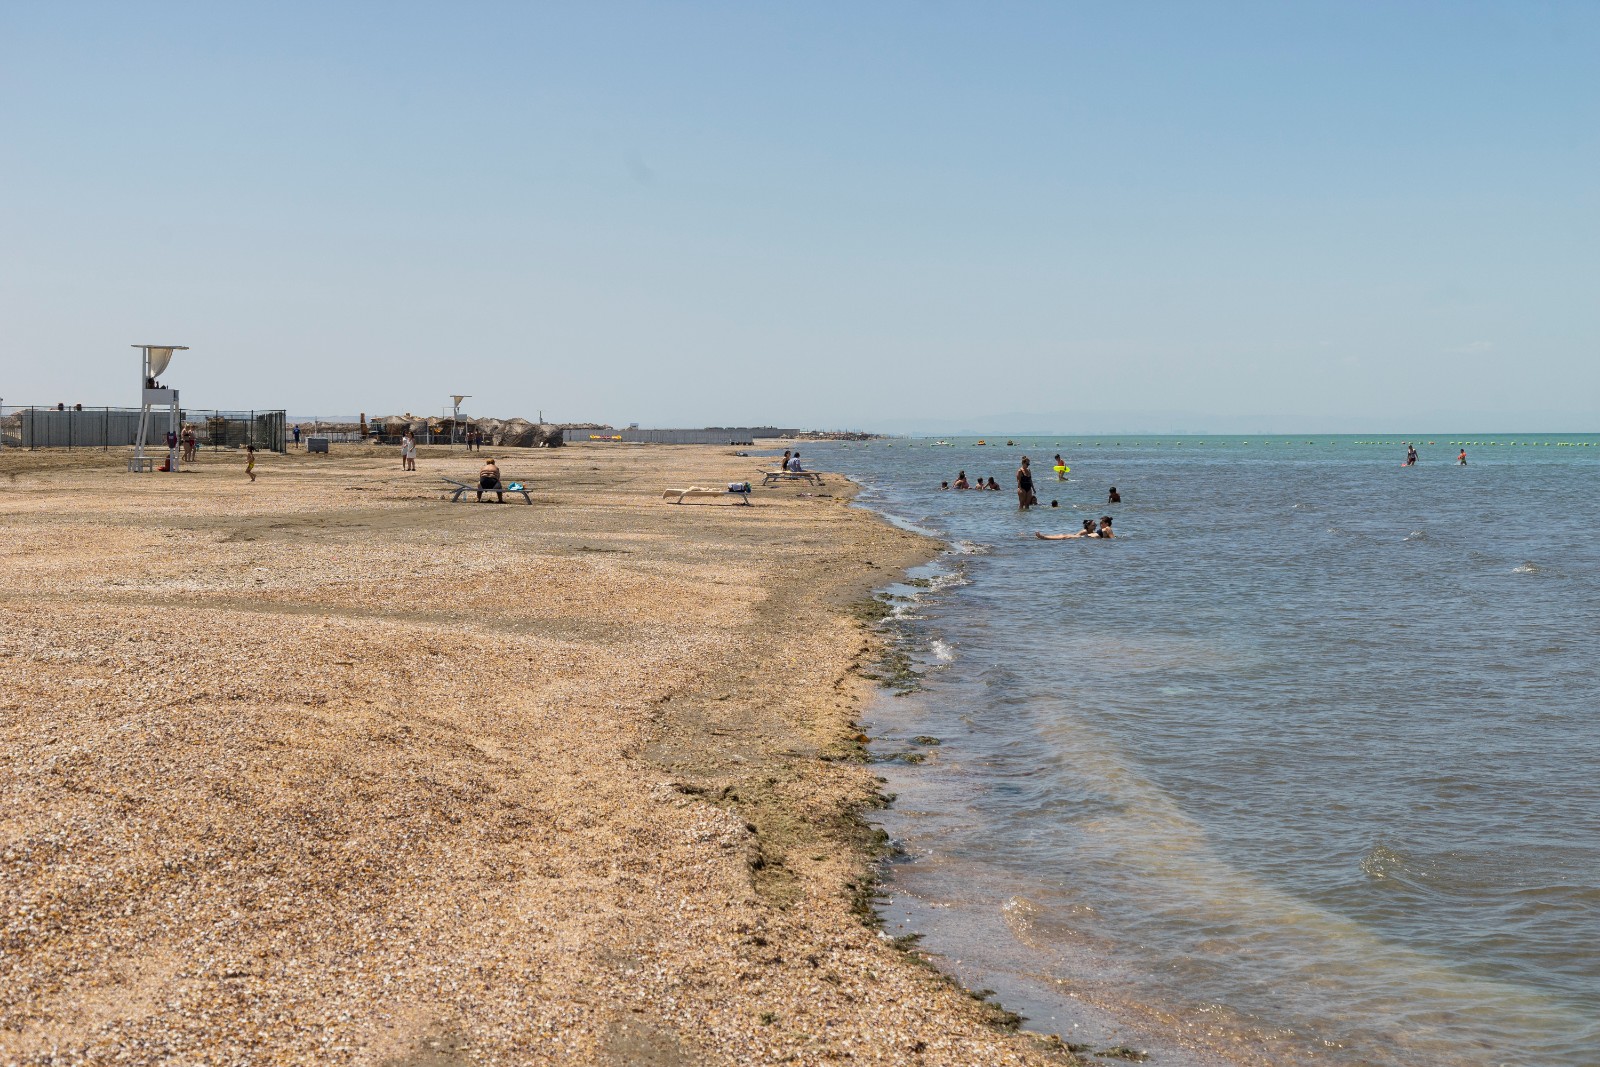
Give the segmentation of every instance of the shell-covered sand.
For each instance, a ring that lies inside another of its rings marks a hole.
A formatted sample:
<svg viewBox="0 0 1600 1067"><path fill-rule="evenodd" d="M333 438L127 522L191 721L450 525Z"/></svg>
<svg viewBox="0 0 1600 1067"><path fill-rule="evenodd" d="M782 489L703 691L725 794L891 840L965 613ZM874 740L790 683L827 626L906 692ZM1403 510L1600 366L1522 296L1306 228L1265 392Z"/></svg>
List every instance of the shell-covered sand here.
<svg viewBox="0 0 1600 1067"><path fill-rule="evenodd" d="M848 484L757 490L754 508L665 505L661 489L751 477L758 462L718 448L583 446L502 455L506 475L531 484L535 505L444 502L440 474L473 475L478 458L424 447L417 473L403 473L394 450L262 457L252 484L238 454L208 453L181 475L125 474L121 452L0 453L0 1064L453 1064L1060 1063L1071 1057L1053 1042L1002 1028L1000 1015L889 943L855 914L872 835L857 815L876 793L853 727L875 642L846 608L929 551L927 543L846 506Z"/></svg>

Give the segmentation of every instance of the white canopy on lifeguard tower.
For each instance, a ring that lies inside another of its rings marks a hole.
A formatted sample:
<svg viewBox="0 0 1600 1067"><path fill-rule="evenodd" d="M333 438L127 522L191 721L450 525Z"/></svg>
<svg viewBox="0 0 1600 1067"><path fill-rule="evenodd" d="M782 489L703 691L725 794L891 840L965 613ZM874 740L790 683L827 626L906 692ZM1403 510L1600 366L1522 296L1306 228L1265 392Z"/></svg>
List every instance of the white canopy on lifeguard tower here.
<svg viewBox="0 0 1600 1067"><path fill-rule="evenodd" d="M152 470L152 461L146 458L145 449L153 408L160 406L168 408L168 431L176 435L179 431L180 408L178 391L159 384L158 380L168 367L174 351L188 350L187 346L135 344L130 347L142 349L141 389L141 407L134 453L128 464L131 473ZM175 472L179 469L179 449L169 449L168 469Z"/></svg>

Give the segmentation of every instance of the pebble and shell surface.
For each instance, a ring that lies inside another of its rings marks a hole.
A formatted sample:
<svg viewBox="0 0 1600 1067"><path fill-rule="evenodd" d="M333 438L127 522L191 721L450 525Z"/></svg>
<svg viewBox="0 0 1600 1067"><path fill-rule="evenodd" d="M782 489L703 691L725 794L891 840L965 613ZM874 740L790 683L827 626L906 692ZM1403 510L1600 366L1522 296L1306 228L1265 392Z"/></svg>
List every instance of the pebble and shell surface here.
<svg viewBox="0 0 1600 1067"><path fill-rule="evenodd" d="M873 638L844 609L930 552L928 543L845 506L851 488L758 490L753 508L663 505L663 487L749 478L756 462L716 448L576 446L498 456L536 504L448 503L438 475L471 476L479 458L423 446L415 473L388 450L355 447L335 456L263 455L251 484L236 453L206 453L184 474L125 474L119 453L0 452L0 1064L469 1064L1062 1063L1072 1058L1052 1042L997 1025L997 1013L894 946L852 912L852 890L870 871L859 812L877 790L869 768L851 759Z"/></svg>

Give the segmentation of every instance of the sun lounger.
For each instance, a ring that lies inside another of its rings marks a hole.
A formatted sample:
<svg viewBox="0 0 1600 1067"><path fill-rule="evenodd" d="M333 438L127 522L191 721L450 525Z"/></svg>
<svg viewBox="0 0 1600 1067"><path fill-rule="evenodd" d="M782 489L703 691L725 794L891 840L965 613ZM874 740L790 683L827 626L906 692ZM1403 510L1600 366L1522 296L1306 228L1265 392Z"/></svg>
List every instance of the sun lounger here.
<svg viewBox="0 0 1600 1067"><path fill-rule="evenodd" d="M674 504L695 503L726 503L745 506L750 506L750 492L748 488L742 489L691 486L685 489L670 489L663 492L663 500Z"/></svg>
<svg viewBox="0 0 1600 1067"><path fill-rule="evenodd" d="M500 489L482 489L476 484L470 484L447 477L443 477L444 481L455 488L445 490L450 496L451 502L460 502L466 493L520 493L526 503L531 505L532 501L527 489L513 482L508 482L502 479Z"/></svg>
<svg viewBox="0 0 1600 1067"><path fill-rule="evenodd" d="M796 472L784 470L760 470L763 477L762 485L766 485L787 480L803 481L814 486L820 486L824 484L821 472L804 471Z"/></svg>

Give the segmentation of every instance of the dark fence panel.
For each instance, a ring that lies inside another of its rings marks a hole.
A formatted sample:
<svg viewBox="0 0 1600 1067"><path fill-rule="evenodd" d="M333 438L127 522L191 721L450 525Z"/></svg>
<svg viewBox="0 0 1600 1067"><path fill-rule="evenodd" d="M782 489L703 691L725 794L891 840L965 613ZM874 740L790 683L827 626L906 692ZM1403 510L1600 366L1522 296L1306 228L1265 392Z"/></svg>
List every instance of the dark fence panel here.
<svg viewBox="0 0 1600 1067"><path fill-rule="evenodd" d="M68 408L6 405L0 409L0 447L43 448L96 448L104 450L134 446L141 409L122 407ZM200 447L213 449L240 448L253 443L257 449L286 452L286 414L283 410L259 411L180 410L180 425L194 432ZM166 409L153 409L146 447L154 452L164 448L164 436L167 431Z"/></svg>

